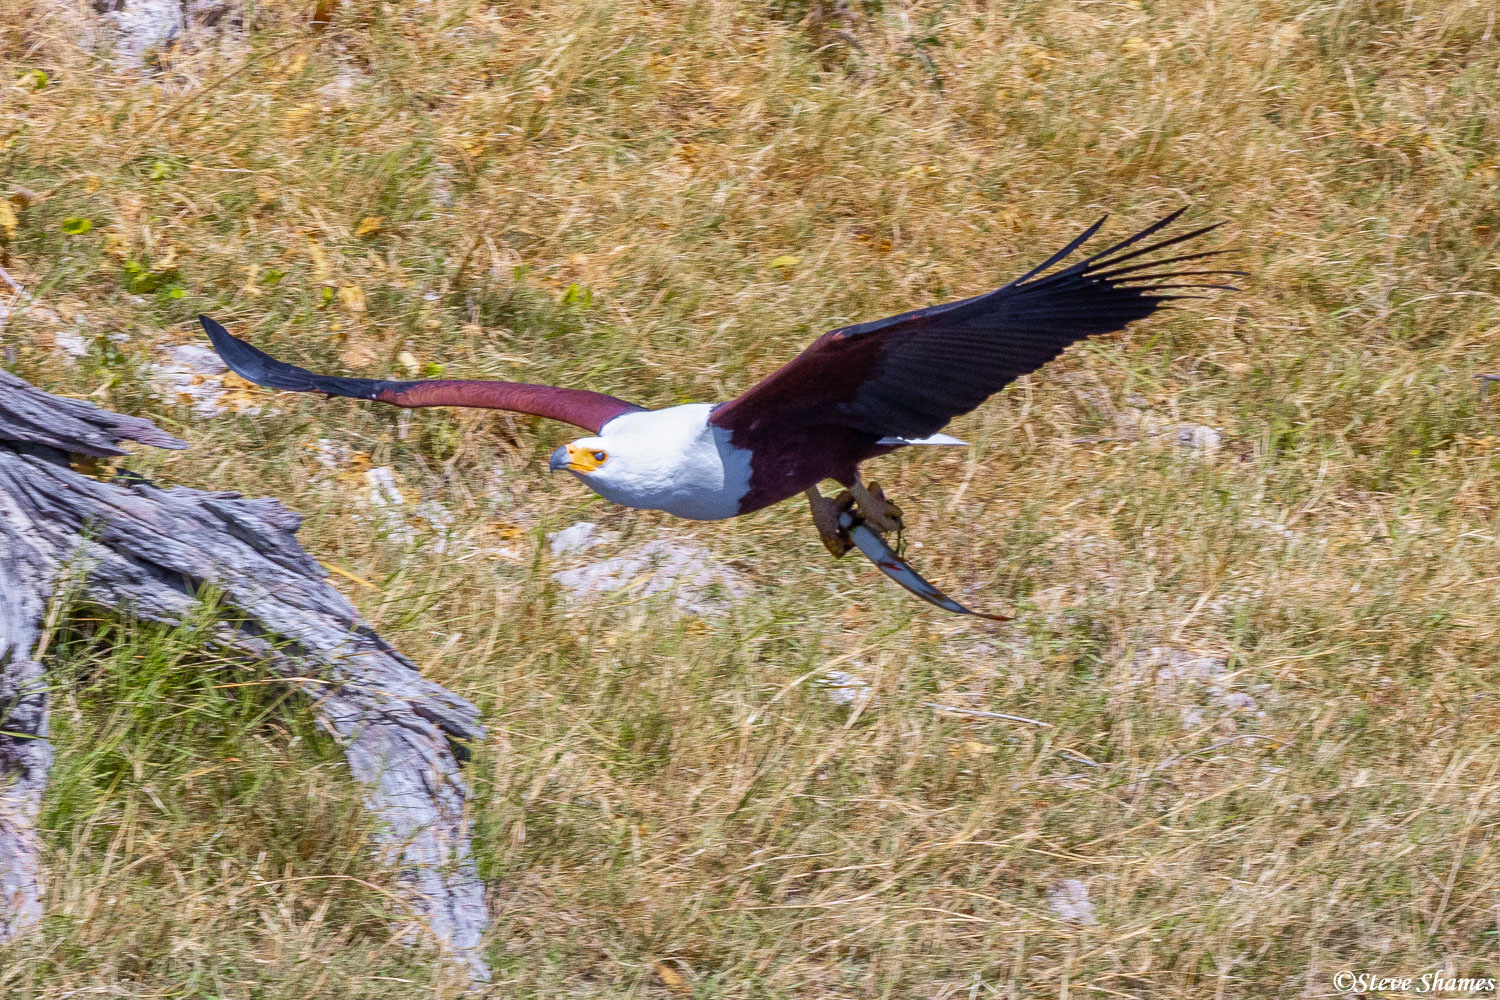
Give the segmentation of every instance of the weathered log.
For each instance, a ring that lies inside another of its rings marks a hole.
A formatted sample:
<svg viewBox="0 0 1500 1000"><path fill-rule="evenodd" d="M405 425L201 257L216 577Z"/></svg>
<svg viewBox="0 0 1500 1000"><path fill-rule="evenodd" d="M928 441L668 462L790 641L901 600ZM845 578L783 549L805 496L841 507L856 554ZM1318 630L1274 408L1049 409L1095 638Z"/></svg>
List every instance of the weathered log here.
<svg viewBox="0 0 1500 1000"><path fill-rule="evenodd" d="M147 419L104 411L85 401L44 393L9 372L0 370L0 442L42 445L55 451L98 457L122 456L127 453L118 446L126 440L179 451L188 447L187 443L161 430Z"/></svg>
<svg viewBox="0 0 1500 1000"><path fill-rule="evenodd" d="M151 485L138 477L105 483L71 470L65 452L119 456L122 439L173 448L187 446L143 419L110 414L83 402L49 395L0 370L0 781L11 778L0 790L0 939L17 933L40 917L35 821L51 757L41 666L31 659L43 613L62 585L76 586L76 596L144 620L176 624L191 614L205 586L215 589L230 615L214 632L219 643L261 663L304 691L321 719L340 739L352 774L365 785L365 805L384 822L380 836L413 912L437 943L467 965L475 980L489 978L477 945L488 918L463 811L466 792L456 756L485 734L474 705L431 682L368 626L293 537L302 518L274 500Z"/></svg>

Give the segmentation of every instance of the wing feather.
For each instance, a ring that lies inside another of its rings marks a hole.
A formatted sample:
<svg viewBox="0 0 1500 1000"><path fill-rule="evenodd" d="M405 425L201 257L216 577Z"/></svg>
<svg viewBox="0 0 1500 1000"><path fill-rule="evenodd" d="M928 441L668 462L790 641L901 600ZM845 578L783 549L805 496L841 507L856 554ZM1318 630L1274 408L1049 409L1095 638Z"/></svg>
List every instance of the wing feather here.
<svg viewBox="0 0 1500 1000"><path fill-rule="evenodd" d="M207 316L199 317L217 353L232 370L250 382L270 388L378 401L402 407L457 406L508 410L559 420L597 433L614 417L644 408L605 394L583 390L491 380L424 380L398 381L354 378L321 375L280 361L228 333L224 327Z"/></svg>
<svg viewBox="0 0 1500 1000"><path fill-rule="evenodd" d="M971 410L1018 377L1039 369L1080 339L1121 329L1180 299L1203 297L1183 292L1235 289L1220 279L1245 272L1226 269L1174 267L1228 252L1213 250L1150 256L1203 236L1219 227L1213 224L1154 239L1185 212L1182 208L1073 265L1050 271L1085 244L1104 225L1102 218L1041 264L991 293L828 332L787 364L737 398L716 408L710 420L753 448L755 435L775 434L782 427L832 423L881 437L920 438L937 432L954 417Z"/></svg>

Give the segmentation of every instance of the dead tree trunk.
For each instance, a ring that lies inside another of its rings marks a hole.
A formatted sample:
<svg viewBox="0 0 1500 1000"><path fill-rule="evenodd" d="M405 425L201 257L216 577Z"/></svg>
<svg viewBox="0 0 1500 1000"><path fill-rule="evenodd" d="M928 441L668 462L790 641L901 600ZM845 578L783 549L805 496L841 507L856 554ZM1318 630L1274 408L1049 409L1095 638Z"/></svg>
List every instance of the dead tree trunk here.
<svg viewBox="0 0 1500 1000"><path fill-rule="evenodd" d="M478 944L488 919L463 811L466 793L456 755L485 734L474 705L420 676L414 664L378 637L343 596L325 582L323 570L293 537L301 518L272 499L245 499L238 494L157 487L142 480L104 482L73 472L67 455L117 456L123 439L171 449L187 446L143 419L108 413L82 401L51 396L0 369L0 942L22 931L41 918L36 820L52 755L41 666L32 659L44 616L51 603L74 596L144 620L176 624L190 614L204 585L215 588L238 621L218 626L217 641L276 672L304 691L321 720L340 738L352 774L365 785L365 805L383 821L382 844L395 864L414 916L440 946L467 965L476 981L489 978Z"/></svg>

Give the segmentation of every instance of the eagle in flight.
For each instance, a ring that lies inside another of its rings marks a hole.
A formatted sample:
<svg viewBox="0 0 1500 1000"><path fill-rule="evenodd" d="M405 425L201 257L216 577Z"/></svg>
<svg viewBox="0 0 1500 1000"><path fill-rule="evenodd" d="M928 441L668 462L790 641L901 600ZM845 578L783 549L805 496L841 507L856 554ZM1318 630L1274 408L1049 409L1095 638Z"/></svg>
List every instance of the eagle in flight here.
<svg viewBox="0 0 1500 1000"><path fill-rule="evenodd" d="M593 391L490 380L376 380L322 375L273 359L206 316L199 317L219 355L236 374L263 387L385 402L403 407L460 406L515 411L567 422L591 432L553 451L549 469L570 474L610 502L696 520L719 520L748 513L805 493L822 542L837 557L855 546L889 576L921 598L956 613L975 614L924 580L884 540L902 527L900 509L859 476L860 463L905 446L965 444L939 431L1021 376L1037 370L1080 339L1120 330L1176 299L1200 297L1201 290L1235 289L1220 279L1245 272L1182 266L1227 252L1220 250L1158 254L1218 228L1211 225L1152 240L1182 215L1185 207L1102 251L1067 266L1058 267L1103 227L1103 217L1038 266L990 293L826 332L789 362L732 400L651 409ZM825 498L817 488L824 479L838 482L846 492Z"/></svg>

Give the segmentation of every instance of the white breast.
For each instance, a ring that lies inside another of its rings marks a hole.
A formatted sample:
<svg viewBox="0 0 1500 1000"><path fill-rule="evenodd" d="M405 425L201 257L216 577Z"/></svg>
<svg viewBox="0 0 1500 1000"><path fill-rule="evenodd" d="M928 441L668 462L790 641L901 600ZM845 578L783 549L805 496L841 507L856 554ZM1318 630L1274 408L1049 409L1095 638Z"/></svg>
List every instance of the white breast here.
<svg viewBox="0 0 1500 1000"><path fill-rule="evenodd" d="M713 404L690 404L658 410L627 413L615 418L603 427L598 437L610 457L603 467L577 478L606 499L630 507L661 510L687 519L714 520L737 516L740 502L749 489L751 452L730 445L728 432L707 422Z"/></svg>

